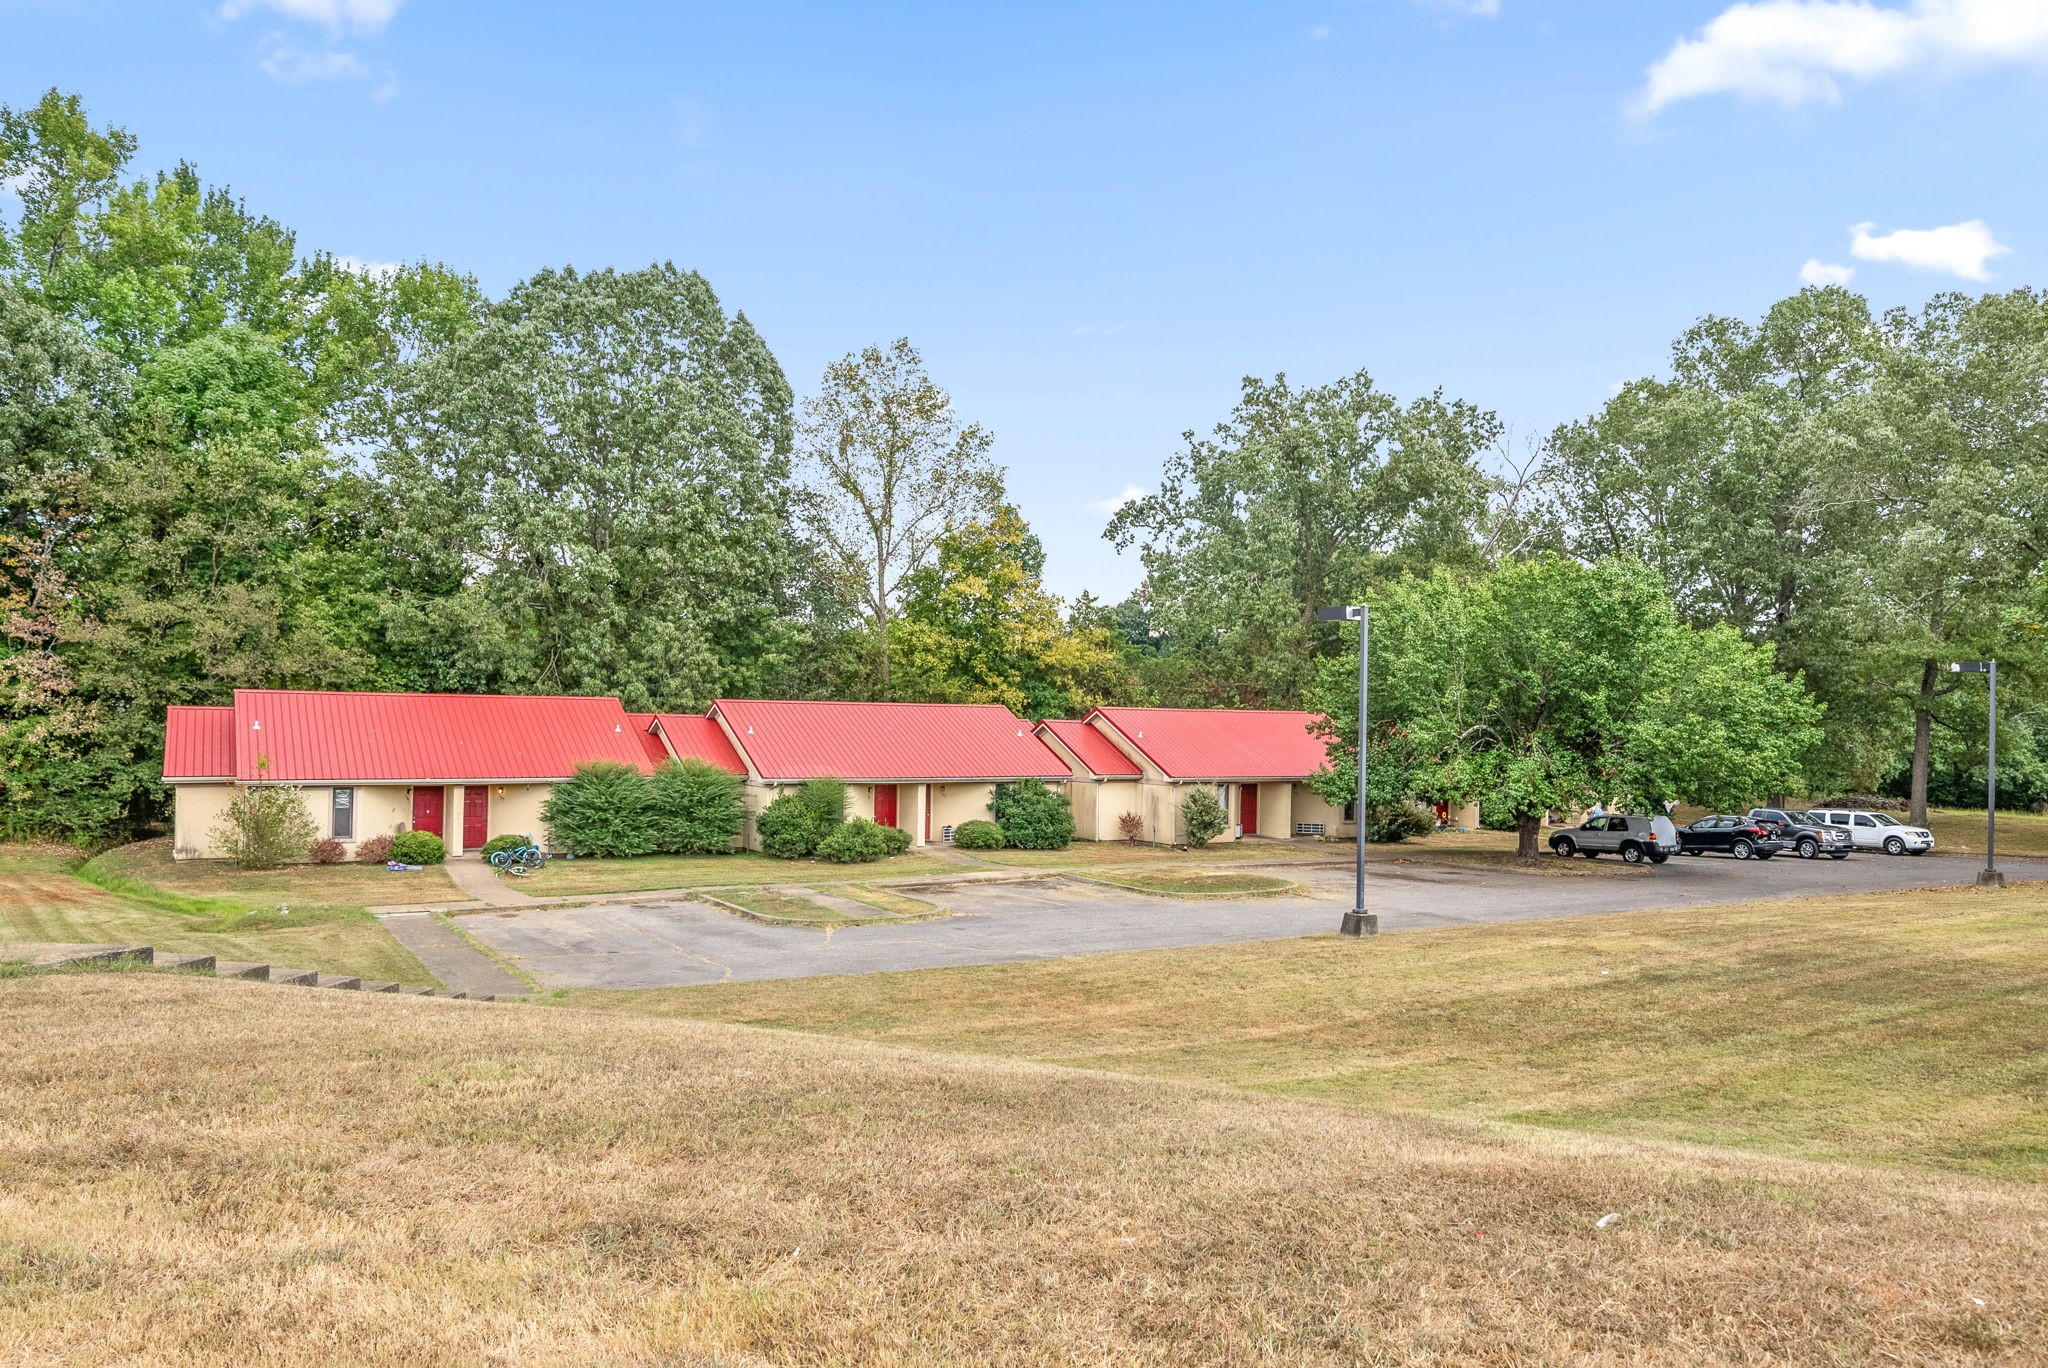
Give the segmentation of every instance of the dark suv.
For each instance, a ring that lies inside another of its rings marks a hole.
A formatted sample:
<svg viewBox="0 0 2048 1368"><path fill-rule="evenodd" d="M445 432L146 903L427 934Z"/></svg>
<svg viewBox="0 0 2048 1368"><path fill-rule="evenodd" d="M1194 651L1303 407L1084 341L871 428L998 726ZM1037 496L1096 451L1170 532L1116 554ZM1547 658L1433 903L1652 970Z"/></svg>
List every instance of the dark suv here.
<svg viewBox="0 0 2048 1368"><path fill-rule="evenodd" d="M1765 859L1794 848L1793 843L1758 821L1731 815L1709 815L1679 829L1678 835L1685 855L1694 856L1709 852L1726 853L1740 860Z"/></svg>
<svg viewBox="0 0 2048 1368"><path fill-rule="evenodd" d="M1753 808L1747 814L1749 820L1772 830L1780 836L1791 841L1795 852L1801 859L1814 859L1824 854L1834 860L1846 859L1853 849L1849 831L1826 824L1809 812L1797 810Z"/></svg>

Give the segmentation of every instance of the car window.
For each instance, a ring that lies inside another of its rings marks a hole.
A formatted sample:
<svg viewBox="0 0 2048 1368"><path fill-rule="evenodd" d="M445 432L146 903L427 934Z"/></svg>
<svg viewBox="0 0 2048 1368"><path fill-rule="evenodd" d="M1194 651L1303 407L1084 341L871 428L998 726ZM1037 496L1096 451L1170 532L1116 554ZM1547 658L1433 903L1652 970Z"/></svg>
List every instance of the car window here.
<svg viewBox="0 0 2048 1368"><path fill-rule="evenodd" d="M1607 830L1611 832L1626 832L1629 828L1629 819L1623 815L1608 819Z"/></svg>
<svg viewBox="0 0 2048 1368"><path fill-rule="evenodd" d="M1828 824L1841 826L1850 824L1850 819L1847 814L1839 812L1828 812L1823 814Z"/></svg>
<svg viewBox="0 0 2048 1368"><path fill-rule="evenodd" d="M1872 824L1885 827L1898 826L1903 825L1887 814L1879 813L1870 815Z"/></svg>
<svg viewBox="0 0 2048 1368"><path fill-rule="evenodd" d="M1868 814L1856 814L1854 817L1854 825L1861 827L1874 827L1879 824Z"/></svg>
<svg viewBox="0 0 2048 1368"><path fill-rule="evenodd" d="M1818 825L1817 815L1811 812L1803 811L1791 811L1786 814L1792 823L1800 825Z"/></svg>

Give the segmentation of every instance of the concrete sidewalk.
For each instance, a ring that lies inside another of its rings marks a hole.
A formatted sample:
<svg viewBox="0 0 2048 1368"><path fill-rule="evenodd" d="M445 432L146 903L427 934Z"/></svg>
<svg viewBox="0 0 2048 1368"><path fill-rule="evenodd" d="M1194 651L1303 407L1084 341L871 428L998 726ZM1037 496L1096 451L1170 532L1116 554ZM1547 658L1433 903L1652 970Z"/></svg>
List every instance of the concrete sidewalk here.
<svg viewBox="0 0 2048 1368"><path fill-rule="evenodd" d="M508 972L431 912L380 914L379 921L406 948L411 951L446 988L476 996L519 997L534 992L532 986Z"/></svg>

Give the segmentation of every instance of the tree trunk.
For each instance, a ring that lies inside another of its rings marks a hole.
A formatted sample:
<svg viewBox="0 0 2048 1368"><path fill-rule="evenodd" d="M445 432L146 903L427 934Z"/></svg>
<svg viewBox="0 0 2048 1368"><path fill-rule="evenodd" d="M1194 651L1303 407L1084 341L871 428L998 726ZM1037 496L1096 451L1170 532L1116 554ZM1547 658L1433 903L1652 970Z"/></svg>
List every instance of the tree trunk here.
<svg viewBox="0 0 2048 1368"><path fill-rule="evenodd" d="M1517 812L1515 816L1518 841L1518 855L1525 859L1535 859L1538 853L1538 840L1542 813Z"/></svg>
<svg viewBox="0 0 2048 1368"><path fill-rule="evenodd" d="M1923 661L1922 677L1914 717L1914 735L1910 779L1909 819L1914 825L1925 826L1927 819L1927 794L1931 744L1931 702L1936 693L1937 661Z"/></svg>

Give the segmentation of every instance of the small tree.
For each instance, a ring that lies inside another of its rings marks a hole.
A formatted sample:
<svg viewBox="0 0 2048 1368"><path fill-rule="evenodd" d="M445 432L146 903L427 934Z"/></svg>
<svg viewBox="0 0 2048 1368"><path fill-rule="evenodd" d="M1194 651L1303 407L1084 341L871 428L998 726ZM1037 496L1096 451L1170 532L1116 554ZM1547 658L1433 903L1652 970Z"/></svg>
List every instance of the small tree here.
<svg viewBox="0 0 2048 1368"><path fill-rule="evenodd" d="M809 815L818 841L822 841L832 830L845 821L846 785L840 779L820 778L807 781L798 787L797 794L800 804Z"/></svg>
<svg viewBox="0 0 2048 1368"><path fill-rule="evenodd" d="M303 801L299 787L287 785L241 785L213 828L213 839L228 858L244 869L268 869L305 859L317 837L317 825Z"/></svg>
<svg viewBox="0 0 2048 1368"><path fill-rule="evenodd" d="M819 842L819 834L811 813L796 790L788 790L778 795L757 815L756 826L763 851L770 855L787 859L801 858L814 852Z"/></svg>
<svg viewBox="0 0 2048 1368"><path fill-rule="evenodd" d="M580 856L630 856L646 853L651 847L652 823L648 778L629 764L611 761L598 761L579 766L572 778L556 786L540 812L552 845Z"/></svg>
<svg viewBox="0 0 2048 1368"><path fill-rule="evenodd" d="M730 852L746 821L742 777L693 757L682 761L666 760L656 770L650 782L650 849L666 853L716 854Z"/></svg>
<svg viewBox="0 0 2048 1368"><path fill-rule="evenodd" d="M1063 849L1071 843L1075 828L1070 803L1064 794L1034 778L996 786L992 806L996 822L1009 846L1021 849Z"/></svg>
<svg viewBox="0 0 2048 1368"><path fill-rule="evenodd" d="M1145 828L1144 818L1140 813L1126 812L1117 817L1117 827L1119 835L1127 842L1136 843L1143 837Z"/></svg>
<svg viewBox="0 0 2048 1368"><path fill-rule="evenodd" d="M1206 787L1198 787L1190 791L1182 801L1181 812L1188 843L1192 847L1201 848L1223 831L1226 824L1226 817L1221 804L1212 790Z"/></svg>

